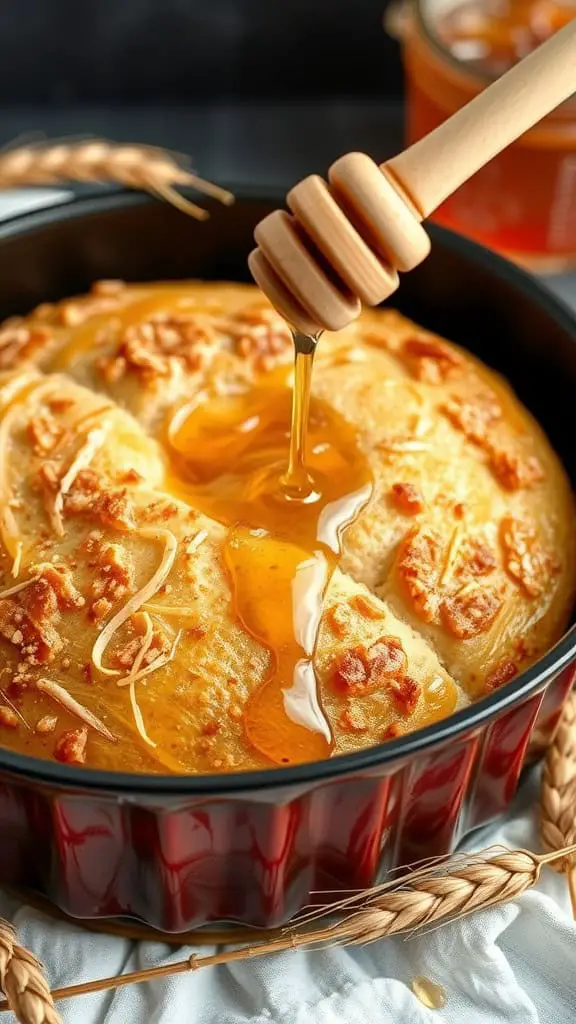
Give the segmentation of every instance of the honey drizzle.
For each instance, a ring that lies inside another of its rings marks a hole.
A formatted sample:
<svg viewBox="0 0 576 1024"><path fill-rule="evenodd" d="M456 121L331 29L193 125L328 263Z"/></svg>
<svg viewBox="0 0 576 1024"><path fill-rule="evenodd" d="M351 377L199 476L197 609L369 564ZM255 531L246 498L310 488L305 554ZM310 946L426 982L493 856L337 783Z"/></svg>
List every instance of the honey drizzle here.
<svg viewBox="0 0 576 1024"><path fill-rule="evenodd" d="M318 338L309 337L296 331L292 331L295 355L289 460L287 472L281 480L281 484L287 494L302 499L313 489L313 482L308 472L306 462L306 436L310 405L312 370L315 351Z"/></svg>
<svg viewBox="0 0 576 1024"><path fill-rule="evenodd" d="M311 373L317 339L294 333L294 388L286 368L263 375L256 385L242 393L199 397L173 417L167 444L172 458L171 492L230 527L224 553L232 591L234 610L244 629L271 653L266 681L249 697L243 723L248 741L264 757L276 764L293 764L326 758L332 750L333 740L320 701L313 663L326 591L340 558L342 534L369 500L372 487L370 470L358 447L356 432L333 409L311 396Z"/></svg>

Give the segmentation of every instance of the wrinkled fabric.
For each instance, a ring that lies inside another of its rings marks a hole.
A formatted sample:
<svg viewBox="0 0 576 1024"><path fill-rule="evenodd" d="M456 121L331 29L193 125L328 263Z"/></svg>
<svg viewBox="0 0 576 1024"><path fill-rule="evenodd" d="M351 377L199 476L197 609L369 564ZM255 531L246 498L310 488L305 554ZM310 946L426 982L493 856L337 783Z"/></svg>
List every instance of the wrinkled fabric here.
<svg viewBox="0 0 576 1024"><path fill-rule="evenodd" d="M204 969L194 973L60 1003L65 1024L201 1024L405 1024L464 1024L569 1024L576 1005L576 931L565 880L546 868L537 889L525 894L515 903L468 916L461 921L406 939L383 940L358 948L336 948L304 953L292 951L260 959ZM0 895L0 914L13 920L22 942L44 960L52 988L183 959L195 950L190 947L173 949L157 942L132 943L116 937L92 934L50 918ZM499 844L538 850L537 816L539 776L535 772L524 784L507 820L475 833L461 848L471 850ZM411 991L410 982L419 974L445 987L447 1004L441 1010L427 1010ZM215 946L196 949L199 956L215 951Z"/></svg>
<svg viewBox="0 0 576 1024"><path fill-rule="evenodd" d="M537 889L525 894L516 903L468 916L459 922L407 939L383 940L363 947L336 948L304 953L292 951L265 958L218 967L63 1002L58 1005L66 1024L225 1024L441 1024L567 1024L574 1019L576 1003L576 934L565 880L546 868ZM157 942L132 943L115 937L88 933L80 928L53 920L0 893L0 914L14 922L21 942L43 959L52 988L183 959L195 951L189 947L174 949ZM495 844L539 850L537 819L539 777L536 771L525 782L507 819L475 833L460 848L473 851ZM0 217L64 198L64 194L39 190L0 196ZM446 1003L442 1010L427 1010L411 991L410 982L420 974L445 987ZM196 951L200 957L216 950L204 946ZM13 1016L5 1015L1 1021L15 1024Z"/></svg>

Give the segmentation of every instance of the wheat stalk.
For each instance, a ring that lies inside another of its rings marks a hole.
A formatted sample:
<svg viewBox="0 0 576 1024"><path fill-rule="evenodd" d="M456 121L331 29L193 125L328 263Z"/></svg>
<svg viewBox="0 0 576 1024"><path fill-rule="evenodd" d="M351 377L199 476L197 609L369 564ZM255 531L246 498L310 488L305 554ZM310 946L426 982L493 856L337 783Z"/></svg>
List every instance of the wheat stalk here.
<svg viewBox="0 0 576 1024"><path fill-rule="evenodd" d="M198 219L206 219L208 212L181 196L173 187L187 185L226 204L233 202L232 194L195 175L179 164L172 154L151 146L117 144L98 139L80 141L37 144L8 149L0 154L0 188L6 189L15 187L35 185L50 185L74 181L87 182L118 183L130 188L144 190L158 195Z"/></svg>
<svg viewBox="0 0 576 1024"><path fill-rule="evenodd" d="M4 983L8 966L13 954L16 937L14 929L10 923L0 918L0 989L5 992Z"/></svg>
<svg viewBox="0 0 576 1024"><path fill-rule="evenodd" d="M544 766L541 789L541 832L544 848L549 851L555 851L572 844L576 841L576 693L573 693L566 702L553 742L549 749ZM573 913L576 919L576 859L573 854L556 860L553 865L555 870L566 873L570 891Z"/></svg>
<svg viewBox="0 0 576 1024"><path fill-rule="evenodd" d="M0 918L0 988L7 998L5 1008L11 1010L20 1024L62 1024L62 1020L55 1008L54 1001L44 974L42 965L34 955L17 943L14 928L7 922Z"/></svg>
<svg viewBox="0 0 576 1024"><path fill-rule="evenodd" d="M278 938L202 957L194 955L175 963L53 990L52 997L56 1000L157 979L220 964L250 959L288 949L321 948L327 944L356 944L370 942L453 921L470 913L512 900L537 883L542 867L576 852L576 844L541 856L522 850L505 850L492 857L487 851L473 857L458 857L448 861L444 860L405 874L392 881L322 908L283 931ZM318 926L312 928L310 922L315 918L320 919ZM0 1005L0 1011L9 1008L8 1003ZM340 914L336 921L322 922ZM25 1024L33 1024L28 1017Z"/></svg>

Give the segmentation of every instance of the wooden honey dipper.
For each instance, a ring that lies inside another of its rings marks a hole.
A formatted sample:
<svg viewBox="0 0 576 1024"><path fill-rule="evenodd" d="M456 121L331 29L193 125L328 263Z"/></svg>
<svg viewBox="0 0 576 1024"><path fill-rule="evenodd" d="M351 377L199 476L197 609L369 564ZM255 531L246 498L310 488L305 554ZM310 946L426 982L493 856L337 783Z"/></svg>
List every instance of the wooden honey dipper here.
<svg viewBox="0 0 576 1024"><path fill-rule="evenodd" d="M399 285L398 272L411 270L424 260L430 250L430 240L421 223L468 178L576 91L576 23L575 19L437 128L396 157L379 166L366 154L351 153L337 160L328 171L329 184L316 174L304 179L289 192L286 201L293 215L278 209L259 222L254 234L258 248L249 255L249 267L258 285L291 326L309 336L342 329L359 315L362 303L374 307L392 294Z"/></svg>

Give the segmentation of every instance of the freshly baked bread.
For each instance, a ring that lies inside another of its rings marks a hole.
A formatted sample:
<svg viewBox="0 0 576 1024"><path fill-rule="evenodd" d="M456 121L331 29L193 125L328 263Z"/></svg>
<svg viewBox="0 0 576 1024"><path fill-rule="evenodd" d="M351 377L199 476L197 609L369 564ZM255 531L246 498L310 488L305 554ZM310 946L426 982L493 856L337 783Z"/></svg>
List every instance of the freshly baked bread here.
<svg viewBox="0 0 576 1024"><path fill-rule="evenodd" d="M288 332L254 287L223 284L137 285L101 281L89 296L41 307L24 320L12 319L0 328L0 484L2 551L0 558L0 743L21 751L73 763L125 770L184 773L237 770L274 764L250 740L245 710L270 677L275 653L244 622L232 590L226 551L234 524L215 519L209 482L196 490L177 484L169 443L174 415L201 397L209 404L225 395L249 393L271 378L287 386L293 350ZM390 311L378 311L318 344L312 394L349 424L374 481L370 501L343 537L342 557L328 585L314 659L321 705L330 728L333 754L358 749L428 724L512 678L558 639L569 618L576 587L573 502L568 480L541 430L502 380L474 358ZM250 534L263 618L275 607L275 571L287 539ZM284 755L276 763L307 759L300 750Z"/></svg>

